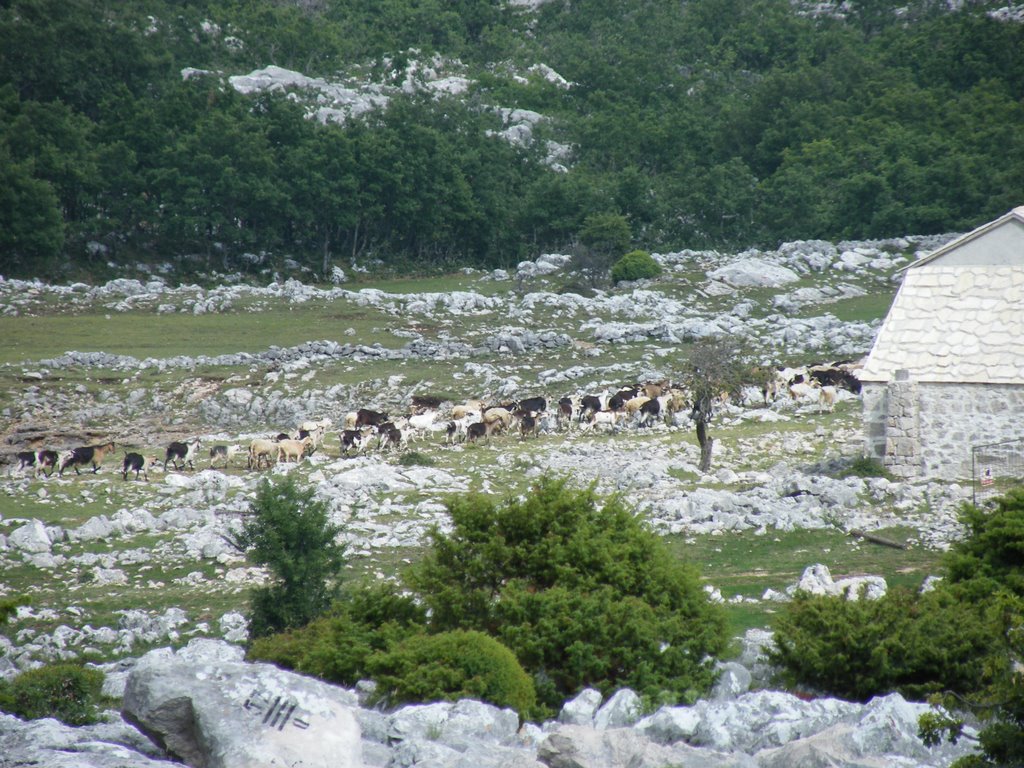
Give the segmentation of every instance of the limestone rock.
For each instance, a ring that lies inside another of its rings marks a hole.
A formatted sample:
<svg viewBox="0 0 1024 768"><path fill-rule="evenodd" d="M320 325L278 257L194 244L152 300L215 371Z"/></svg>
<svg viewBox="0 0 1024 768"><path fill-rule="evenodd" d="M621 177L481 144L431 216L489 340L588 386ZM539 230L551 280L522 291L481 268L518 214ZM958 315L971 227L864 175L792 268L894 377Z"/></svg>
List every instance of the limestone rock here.
<svg viewBox="0 0 1024 768"><path fill-rule="evenodd" d="M587 688L582 691L573 699L565 702L558 716L558 722L573 725L585 725L589 726L593 725L594 716L602 702L603 696L595 689Z"/></svg>
<svg viewBox="0 0 1024 768"><path fill-rule="evenodd" d="M174 654L165 648L143 655L129 675L122 705L125 718L136 725L166 751L191 766L206 768L249 768L256 765L329 764L335 768L359 768L362 764L360 730L353 710L357 702L353 693L267 665L222 660L213 645Z"/></svg>

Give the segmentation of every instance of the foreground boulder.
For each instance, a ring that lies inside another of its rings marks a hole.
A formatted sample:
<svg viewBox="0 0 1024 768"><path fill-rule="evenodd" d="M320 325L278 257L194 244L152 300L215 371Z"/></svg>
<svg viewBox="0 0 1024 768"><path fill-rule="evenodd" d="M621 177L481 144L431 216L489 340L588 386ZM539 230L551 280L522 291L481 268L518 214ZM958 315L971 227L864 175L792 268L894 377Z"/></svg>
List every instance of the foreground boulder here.
<svg viewBox="0 0 1024 768"><path fill-rule="evenodd" d="M143 655L128 676L122 707L122 715L173 757L194 768L248 768L259 765L330 765L334 768L360 768L362 762L360 730L354 711L358 704L353 693L264 664L253 664L222 658L203 645L192 645L175 653L164 648Z"/></svg>

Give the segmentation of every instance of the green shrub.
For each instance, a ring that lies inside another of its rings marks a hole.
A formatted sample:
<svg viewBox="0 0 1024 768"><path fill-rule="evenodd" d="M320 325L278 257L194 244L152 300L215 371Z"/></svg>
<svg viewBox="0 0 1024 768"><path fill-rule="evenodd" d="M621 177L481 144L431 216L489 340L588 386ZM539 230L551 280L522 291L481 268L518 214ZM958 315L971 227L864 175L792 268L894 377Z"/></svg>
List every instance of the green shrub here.
<svg viewBox="0 0 1024 768"><path fill-rule="evenodd" d="M844 598L798 594L774 622L776 648L771 660L782 667L789 684L808 686L833 695L858 700L894 691L915 699L943 690L965 693L975 689L985 674L986 660L998 651L998 638L991 621L981 611L959 602L951 591L942 587L921 596L905 589L892 589L882 599L850 601Z"/></svg>
<svg viewBox="0 0 1024 768"><path fill-rule="evenodd" d="M964 611L984 610L992 618L990 631L994 641L1000 644L1000 655L989 658L985 668L991 674L979 680L968 696L947 695L938 699L950 710L968 710L987 722L978 737L981 753L957 760L954 768L981 768L1024 765L1024 687L1021 683L1020 659L1024 657L1024 489L1015 489L994 500L992 508L981 508L968 504L962 508L960 518L966 530L966 536L954 544L946 559L948 589L957 596ZM921 730L927 744L937 742L945 730L953 741L962 733L963 720L958 717L922 719Z"/></svg>
<svg viewBox="0 0 1024 768"><path fill-rule="evenodd" d="M708 601L695 569L671 557L663 544L617 496L600 503L592 491L569 489L563 481L544 477L520 500L511 499L497 506L489 497L471 495L454 499L447 507L453 523L450 535L435 528L431 534L433 548L408 579L432 611L431 624L435 630L474 629L488 633L510 648L535 681L540 704L554 709L584 686L594 686L607 693L626 685L654 699L668 692L675 699L691 699L713 682L713 658L726 643L724 613Z"/></svg>
<svg viewBox="0 0 1024 768"><path fill-rule="evenodd" d="M654 278L662 274L662 268L648 252L640 250L635 250L626 254L612 265L611 276L614 285L620 282Z"/></svg>
<svg viewBox="0 0 1024 768"><path fill-rule="evenodd" d="M360 679L369 677L366 662L371 655L424 630L426 612L409 597L398 594L393 585L349 587L336 603L329 614L316 619L301 628L256 639L249 648L248 658L267 662L343 685L353 685Z"/></svg>
<svg viewBox="0 0 1024 768"><path fill-rule="evenodd" d="M960 520L966 530L964 538L954 544L945 559L948 580L971 601L987 598L1000 588L1008 589L1016 595L1024 597L1024 489L1015 489L994 500L993 508L980 508L966 503L960 512Z"/></svg>
<svg viewBox="0 0 1024 768"><path fill-rule="evenodd" d="M855 459L838 473L838 478L857 477L863 478L878 477L892 479L892 475L877 458L863 456Z"/></svg>
<svg viewBox="0 0 1024 768"><path fill-rule="evenodd" d="M533 683L510 650L493 638L480 632L456 630L433 635L415 635L369 659L369 668L378 685L378 694L392 704L473 698L485 701L500 707L511 707L525 717L534 709L535 697Z"/></svg>
<svg viewBox="0 0 1024 768"><path fill-rule="evenodd" d="M234 544L247 551L253 562L268 567L274 577L271 585L254 589L251 598L250 633L253 638L305 625L328 609L337 591L337 581L343 562L344 547L335 541L340 529L329 523L326 503L316 499L314 489L300 489L292 476L275 482L263 480L250 507L251 514Z"/></svg>
<svg viewBox="0 0 1024 768"><path fill-rule="evenodd" d="M428 467L436 465L436 461L430 456L417 451L410 451L401 455L398 461L399 465L404 466L424 466Z"/></svg>
<svg viewBox="0 0 1024 768"><path fill-rule="evenodd" d="M24 719L55 718L69 725L83 725L97 722L99 718L99 705L104 677L103 672L68 663L57 663L26 671L22 673L9 682L0 683L0 709Z"/></svg>

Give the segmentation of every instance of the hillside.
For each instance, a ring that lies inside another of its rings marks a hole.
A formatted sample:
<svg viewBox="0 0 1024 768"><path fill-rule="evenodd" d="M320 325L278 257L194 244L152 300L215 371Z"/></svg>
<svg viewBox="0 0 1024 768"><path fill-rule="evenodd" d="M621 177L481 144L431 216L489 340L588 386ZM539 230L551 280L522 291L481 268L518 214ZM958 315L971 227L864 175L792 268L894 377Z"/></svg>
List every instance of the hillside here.
<svg viewBox="0 0 1024 768"><path fill-rule="evenodd" d="M993 3L790 4L787 0L727 0L513 3L392 0L374 9L347 0L290 2L212 2L15 0L0 7L0 269L5 277L44 277L98 283L146 264L168 264L176 281L212 272L274 272L329 276L334 266L433 274L462 266L510 269L521 260L574 248L589 216L615 214L628 221L633 246L658 251L766 246L800 238L861 239L960 231L1018 205L1024 165L1024 29L1019 8Z"/></svg>
<svg viewBox="0 0 1024 768"><path fill-rule="evenodd" d="M228 467L212 467L208 449L291 431L304 419L329 419L326 446L299 464L277 464L271 473L298 473L327 503L348 544L349 578L391 578L420 555L430 525L446 526L445 500L472 489L502 497L521 493L542 473L564 474L603 493L618 493L685 558L700 566L710 591L728 603L734 632L768 625L779 597L816 562L828 566L836 577L880 576L894 583L917 585L932 571L940 552L957 533L956 508L971 491L955 483L914 484L844 475L862 447L859 398L842 389L834 411L821 410L813 390L798 389L766 404L756 386L718 408L710 430L716 440L711 473L700 472L694 429L685 411L641 429L628 421L611 430L543 421L539 436L504 434L476 444L447 444L444 432L451 406L475 397L497 402L542 395L553 405L562 396L613 392L622 384L678 378L694 342L723 331L746 343L749 359L772 366L860 357L869 347L894 290L892 272L945 238L904 238L860 243L792 242L775 251L659 253L663 277L585 296L551 290L576 278L558 253L520 264L517 271L464 272L437 279L350 282L331 288L287 280L254 287L225 281L215 289L122 279L100 286L0 280L0 332L6 340L0 370L4 510L0 525L0 554L5 596L27 593L32 600L7 636L7 660L16 665L89 651L113 658L144 644L207 635L243 638L246 591L264 576L228 544L266 471L247 470L243 451ZM416 397L445 400L432 428L398 452L371 447L360 455L342 455L340 433L346 414L361 407L407 415ZM100 471L36 477L17 468L14 452L98 444L117 442ZM202 439L195 469L160 468L170 440ZM127 450L158 458L147 479L121 478L120 460ZM868 530L910 545L906 551L865 544L847 533Z"/></svg>

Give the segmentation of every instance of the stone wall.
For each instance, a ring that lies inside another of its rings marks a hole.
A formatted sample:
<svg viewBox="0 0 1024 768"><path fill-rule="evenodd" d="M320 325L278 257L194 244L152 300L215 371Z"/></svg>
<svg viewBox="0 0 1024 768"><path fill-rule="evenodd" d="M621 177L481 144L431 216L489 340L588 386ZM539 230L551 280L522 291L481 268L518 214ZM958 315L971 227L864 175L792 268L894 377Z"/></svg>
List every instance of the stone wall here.
<svg viewBox="0 0 1024 768"><path fill-rule="evenodd" d="M862 392L866 455L880 460L899 478L923 477L947 480L971 479L971 446L1024 437L1024 386L996 384L961 384L933 383L894 380L886 384L866 383Z"/></svg>

